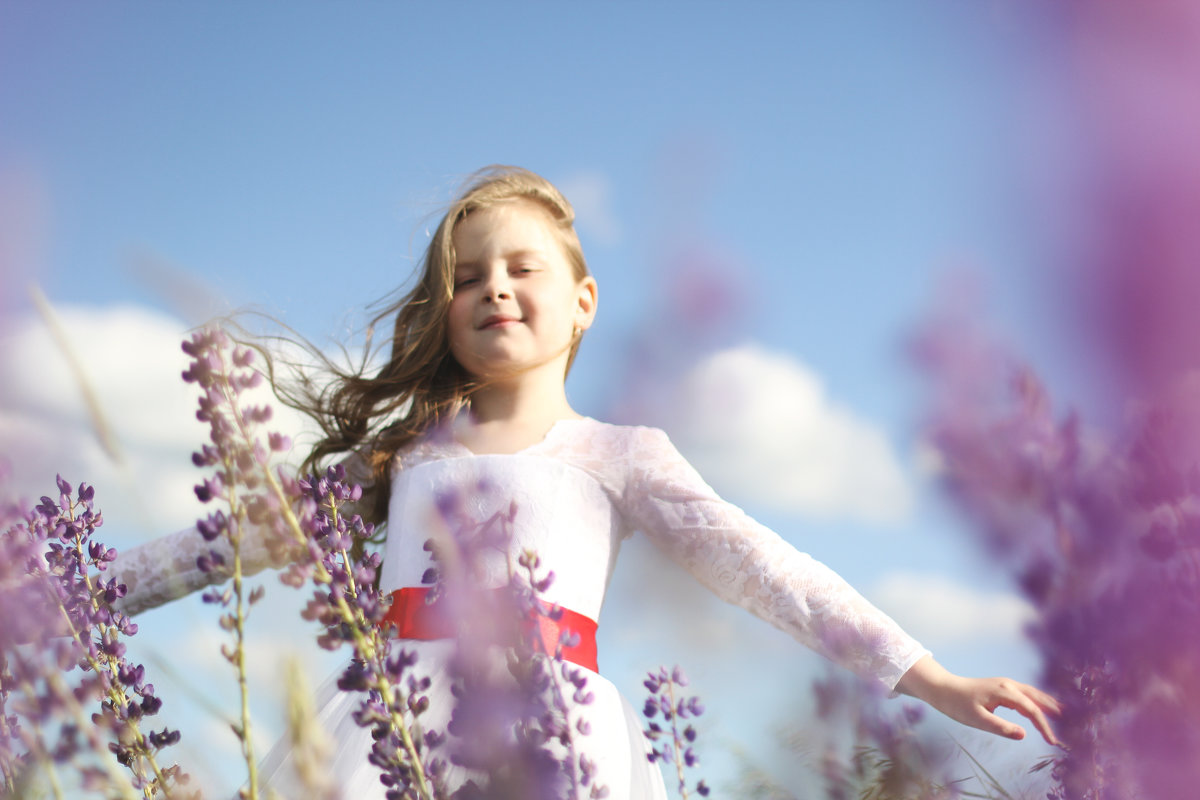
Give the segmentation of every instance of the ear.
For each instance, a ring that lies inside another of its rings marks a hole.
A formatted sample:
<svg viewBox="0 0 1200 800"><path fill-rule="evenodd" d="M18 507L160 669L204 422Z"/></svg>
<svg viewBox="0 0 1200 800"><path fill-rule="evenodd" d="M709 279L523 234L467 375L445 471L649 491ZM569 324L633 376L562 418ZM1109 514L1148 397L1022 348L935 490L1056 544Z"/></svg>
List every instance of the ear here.
<svg viewBox="0 0 1200 800"><path fill-rule="evenodd" d="M597 307L598 289L595 279L589 275L579 282L577 289L577 306L575 314L575 326L582 331L590 327L594 319Z"/></svg>

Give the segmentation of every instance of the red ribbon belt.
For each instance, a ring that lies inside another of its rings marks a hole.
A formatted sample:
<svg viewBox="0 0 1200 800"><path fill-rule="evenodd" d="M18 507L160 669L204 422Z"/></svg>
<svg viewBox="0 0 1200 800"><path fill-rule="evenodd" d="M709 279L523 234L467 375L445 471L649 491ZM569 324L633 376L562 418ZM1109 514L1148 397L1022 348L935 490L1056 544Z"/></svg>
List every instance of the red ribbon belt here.
<svg viewBox="0 0 1200 800"><path fill-rule="evenodd" d="M596 634L598 623L584 615L561 607L561 616L556 620L543 613L530 614L530 618L524 621L522 630L530 639L535 649L545 653L543 646L556 647L564 634L577 635L578 644L561 646L563 659L598 673ZM436 602L427 603L430 587L405 587L391 593L392 603L382 623L395 626L398 638L428 641L455 637L456 633L454 622ZM541 636L532 636L535 624Z"/></svg>

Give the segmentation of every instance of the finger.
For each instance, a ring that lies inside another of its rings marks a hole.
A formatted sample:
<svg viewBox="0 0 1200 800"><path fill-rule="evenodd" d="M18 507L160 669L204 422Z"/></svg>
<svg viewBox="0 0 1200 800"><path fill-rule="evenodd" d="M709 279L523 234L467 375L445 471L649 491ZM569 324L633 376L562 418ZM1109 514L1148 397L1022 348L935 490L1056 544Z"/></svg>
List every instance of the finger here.
<svg viewBox="0 0 1200 800"><path fill-rule="evenodd" d="M1023 684L1016 684L1011 690L1004 692L1002 697L998 698L998 705L1006 707L1016 711L1031 721L1047 743L1057 746L1060 745L1034 693L1041 694L1041 692ZM1054 700L1047 695L1047 699Z"/></svg>
<svg viewBox="0 0 1200 800"><path fill-rule="evenodd" d="M1036 702L1044 709L1057 716L1061 716L1063 711L1063 705L1058 699L1047 693L1031 686L1030 689Z"/></svg>
<svg viewBox="0 0 1200 800"><path fill-rule="evenodd" d="M1014 740L1022 740L1026 734L1024 728L997 715L986 706L979 706L976 720L970 723L979 729ZM997 706L1007 704L998 702Z"/></svg>
<svg viewBox="0 0 1200 800"><path fill-rule="evenodd" d="M1014 682L1013 686L1039 705L1043 710L1055 715L1061 715L1063 708L1061 702L1051 695L1040 689L1031 685Z"/></svg>
<svg viewBox="0 0 1200 800"><path fill-rule="evenodd" d="M1030 700L1035 704L1034 715L1024 714L1031 720L1047 742L1056 746L1062 746L1044 712L1048 712L1057 716L1061 716L1063 706L1056 699L1035 687L1019 683L1019 688L1025 699Z"/></svg>

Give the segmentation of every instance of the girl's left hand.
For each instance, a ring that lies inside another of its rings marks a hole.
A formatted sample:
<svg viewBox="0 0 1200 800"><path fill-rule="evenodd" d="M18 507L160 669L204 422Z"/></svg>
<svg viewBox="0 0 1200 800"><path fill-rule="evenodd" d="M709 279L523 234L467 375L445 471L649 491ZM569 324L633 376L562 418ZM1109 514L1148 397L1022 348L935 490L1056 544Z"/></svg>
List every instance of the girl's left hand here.
<svg viewBox="0 0 1200 800"><path fill-rule="evenodd" d="M930 656L925 656L906 672L896 686L897 691L921 699L956 721L992 733L1016 740L1024 739L1025 731L1021 726L1003 719L993 712L999 707L1011 708L1027 718L1050 745L1061 746L1047 718L1047 714L1060 715L1062 706L1054 698L1035 687L1007 678L967 678L950 673Z"/></svg>

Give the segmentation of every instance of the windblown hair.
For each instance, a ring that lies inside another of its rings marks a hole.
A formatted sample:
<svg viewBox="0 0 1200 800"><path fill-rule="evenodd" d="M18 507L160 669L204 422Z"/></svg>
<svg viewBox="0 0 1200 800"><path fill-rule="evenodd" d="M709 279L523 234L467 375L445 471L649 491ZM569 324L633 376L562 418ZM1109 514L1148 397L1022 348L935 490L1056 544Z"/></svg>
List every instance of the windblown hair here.
<svg viewBox="0 0 1200 800"><path fill-rule="evenodd" d="M447 317L452 296L455 261L453 235L457 225L474 211L516 201L529 201L544 209L553 222L576 280L583 280L589 273L574 226L574 211L564 196L548 181L531 171L511 166L490 166L472 174L441 220L425 253L416 287L374 317L368 330L395 315L389 358L373 375L366 355L356 368L338 367L313 347L307 347L333 379L317 383L301 370L296 380L272 380L281 401L318 421L322 434L303 463L302 472L316 472L341 456L350 456L352 478L364 484L363 513L377 523L385 520L390 491L388 470L398 451L457 412L479 385L454 359L448 342ZM572 340L566 370L570 370L581 339L578 335ZM352 468L360 458L362 470Z"/></svg>

